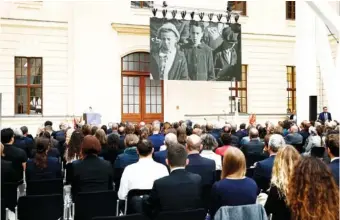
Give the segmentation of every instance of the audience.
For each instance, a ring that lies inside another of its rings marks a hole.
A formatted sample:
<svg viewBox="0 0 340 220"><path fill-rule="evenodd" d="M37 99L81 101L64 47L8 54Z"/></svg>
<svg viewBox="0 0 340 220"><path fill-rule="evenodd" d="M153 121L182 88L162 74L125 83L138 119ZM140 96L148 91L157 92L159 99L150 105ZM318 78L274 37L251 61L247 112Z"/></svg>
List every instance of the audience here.
<svg viewBox="0 0 340 220"><path fill-rule="evenodd" d="M184 169L189 162L187 158L188 156L185 147L180 144L175 144L168 148L168 152L166 162L170 169L170 175L159 179L154 182L150 196L143 202L143 209L146 215L153 217L162 211L176 211L200 208L202 203L201 198L201 178L199 175L191 173Z"/></svg>
<svg viewBox="0 0 340 220"><path fill-rule="evenodd" d="M13 145L14 141L14 133L12 129L10 128L5 128L1 130L1 141L4 146L4 150L3 153L4 155L2 159L13 162L12 163L12 165L16 173L16 177L17 177L16 181L19 181L23 179L23 171L25 170L26 166L27 159L28 159L26 154L25 151Z"/></svg>
<svg viewBox="0 0 340 220"><path fill-rule="evenodd" d="M232 139L230 134L226 133L222 133L221 138L222 146L217 148L215 151L215 153L223 157L226 150L230 147L231 147L231 145Z"/></svg>
<svg viewBox="0 0 340 220"><path fill-rule="evenodd" d="M294 147L290 145L285 145L287 146L280 148L275 158L272 172L272 176L270 184L270 188L267 200L265 206L266 211L268 215L272 213L272 220L282 220L291 219L290 211L286 203L286 197L289 190L288 185L290 179L289 179L294 169L294 165L297 163L300 158L300 154L298 152Z"/></svg>
<svg viewBox="0 0 340 220"><path fill-rule="evenodd" d="M270 137L267 150L269 154L269 158L263 160L256 163L254 171L254 177L253 177L259 188L265 192L269 187L269 185L271 178L274 161L276 155L279 149L285 145L285 142L282 136L277 134L274 134L270 136Z"/></svg>
<svg viewBox="0 0 340 220"><path fill-rule="evenodd" d="M128 192L132 189L151 189L153 185L154 181L165 176L169 174L166 166L156 162L152 159L152 155L154 151L154 148L152 144L149 140L144 139L140 141L137 145L137 152L139 156L139 161L126 167L122 175L119 189L118 194L119 199L124 200L126 199Z"/></svg>
<svg viewBox="0 0 340 220"><path fill-rule="evenodd" d="M84 137L81 149L81 153L84 159L73 162L73 176L71 185L73 199L75 199L77 194L81 192L91 192L98 191L113 190L113 173L111 164L107 161L98 158L98 154L100 153L101 149L100 143L96 137L88 135Z"/></svg>
<svg viewBox="0 0 340 220"><path fill-rule="evenodd" d="M221 156L217 154L212 150L219 146L215 138L210 134L203 134L201 137L203 149L200 154L203 157L215 161L216 166L216 170L222 170L222 167L221 162L222 164Z"/></svg>
<svg viewBox="0 0 340 220"><path fill-rule="evenodd" d="M198 136L193 134L187 138L187 142L186 147L188 154L188 158L189 162L186 167L186 170L189 172L198 174L201 176L203 185L211 185L215 182L216 178L215 175L216 165L214 160L209 159L205 158L200 155L200 151L202 148L201 138Z"/></svg>
<svg viewBox="0 0 340 220"><path fill-rule="evenodd" d="M215 183L212 188L211 195L212 198L210 211L209 212L211 217L213 218L218 209L223 206L237 206L242 205L255 204L258 192L258 188L255 181L245 176L246 172L246 163L244 154L236 147L231 147L226 150L223 160L222 172L221 176L221 180Z"/></svg>
<svg viewBox="0 0 340 220"><path fill-rule="evenodd" d="M47 152L50 147L51 143L51 140L47 138L41 137L43 138L38 138L36 141L36 152L35 157L34 159L30 159L27 161L26 172L25 171L26 177L26 181L35 180L40 180L53 179L62 178L61 169L61 165L58 160L57 158L48 156Z"/></svg>
<svg viewBox="0 0 340 220"><path fill-rule="evenodd" d="M331 160L329 166L333 175L334 178L338 186L339 186L339 133L337 134L331 134L327 136L326 141L326 145L328 154Z"/></svg>
<svg viewBox="0 0 340 220"><path fill-rule="evenodd" d="M329 169L325 163L318 159L313 157L304 157L300 160L299 160L293 170L291 178L288 185L287 203L290 209L292 219L300 220L320 219L335 220L339 219L339 186L337 186Z"/></svg>

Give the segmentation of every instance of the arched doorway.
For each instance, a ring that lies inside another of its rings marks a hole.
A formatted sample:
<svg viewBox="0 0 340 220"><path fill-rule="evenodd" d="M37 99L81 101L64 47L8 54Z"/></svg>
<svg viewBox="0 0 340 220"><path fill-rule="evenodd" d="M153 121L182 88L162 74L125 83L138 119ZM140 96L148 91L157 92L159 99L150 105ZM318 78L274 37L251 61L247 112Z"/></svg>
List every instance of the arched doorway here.
<svg viewBox="0 0 340 220"><path fill-rule="evenodd" d="M121 61L122 68L121 81L121 102L122 122L138 122L142 121L147 122L151 122L155 120L163 121L164 117L164 98L163 81L150 80L150 64L149 53L143 52L136 52L124 56Z"/></svg>

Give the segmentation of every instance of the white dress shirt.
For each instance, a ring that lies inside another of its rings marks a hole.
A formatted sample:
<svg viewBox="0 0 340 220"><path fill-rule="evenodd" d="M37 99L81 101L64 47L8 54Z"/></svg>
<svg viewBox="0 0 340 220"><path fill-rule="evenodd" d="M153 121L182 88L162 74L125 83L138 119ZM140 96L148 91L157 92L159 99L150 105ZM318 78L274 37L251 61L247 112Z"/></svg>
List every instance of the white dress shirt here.
<svg viewBox="0 0 340 220"><path fill-rule="evenodd" d="M125 200L129 191L133 189L152 189L154 181L165 176L169 175L168 169L162 164L156 162L151 158L141 158L138 162L130 165L125 168L121 178L119 191L118 192L118 196L120 200Z"/></svg>
<svg viewBox="0 0 340 220"><path fill-rule="evenodd" d="M169 78L168 75L171 68L175 59L176 51L176 49L172 50L171 50L166 53L160 52L159 54L161 66L160 64L160 72L163 73L163 79L167 79L166 80Z"/></svg>
<svg viewBox="0 0 340 220"><path fill-rule="evenodd" d="M216 170L222 170L222 165L220 164L222 164L221 160L222 160L220 155L219 155L215 153L211 150L204 150L199 154L203 157L209 159L214 160L216 165Z"/></svg>
<svg viewBox="0 0 340 220"><path fill-rule="evenodd" d="M330 162L334 162L332 161L339 159L339 157L334 157L333 160L332 158Z"/></svg>

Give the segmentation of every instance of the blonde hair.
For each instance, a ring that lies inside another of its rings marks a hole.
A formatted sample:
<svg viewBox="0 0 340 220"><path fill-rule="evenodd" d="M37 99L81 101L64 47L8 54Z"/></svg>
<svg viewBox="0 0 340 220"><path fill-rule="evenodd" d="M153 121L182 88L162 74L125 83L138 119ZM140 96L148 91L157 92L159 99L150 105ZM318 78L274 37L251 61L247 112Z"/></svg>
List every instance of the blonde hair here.
<svg viewBox="0 0 340 220"><path fill-rule="evenodd" d="M246 162L245 157L242 151L239 149L235 147L228 147L224 155L222 169L221 179L223 179L230 175L234 174L238 174L240 178L241 177L244 177L246 173Z"/></svg>
<svg viewBox="0 0 340 220"><path fill-rule="evenodd" d="M295 164L299 161L300 157L300 155L296 149L293 146L289 145L285 145L285 147L280 148L275 158L273 167L272 172L271 185L277 187L280 194L282 196L286 197L287 194L289 189L288 190L288 185L290 177L294 169Z"/></svg>
<svg viewBox="0 0 340 220"><path fill-rule="evenodd" d="M137 144L139 140L138 136L134 134L130 134L126 135L126 136L124 140L124 143L126 148L131 147L135 147Z"/></svg>
<svg viewBox="0 0 340 220"><path fill-rule="evenodd" d="M66 142L65 140L66 144L68 144L71 138L72 134L75 130L72 128L71 128L67 130L66 135Z"/></svg>
<svg viewBox="0 0 340 220"><path fill-rule="evenodd" d="M107 144L107 137L105 131L102 129L97 129L95 133L95 136L99 141L101 145L106 144Z"/></svg>

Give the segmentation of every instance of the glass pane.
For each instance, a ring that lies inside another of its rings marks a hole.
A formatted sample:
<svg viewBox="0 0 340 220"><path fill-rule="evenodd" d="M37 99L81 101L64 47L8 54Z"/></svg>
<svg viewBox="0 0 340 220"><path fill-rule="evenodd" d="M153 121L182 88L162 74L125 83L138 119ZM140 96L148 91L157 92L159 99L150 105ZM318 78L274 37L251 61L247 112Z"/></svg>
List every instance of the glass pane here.
<svg viewBox="0 0 340 220"><path fill-rule="evenodd" d="M150 101L151 103L151 99L149 95L147 96L146 97L146 104L151 104Z"/></svg>
<svg viewBox="0 0 340 220"><path fill-rule="evenodd" d="M151 104L156 104L156 97L157 96L153 95L151 97Z"/></svg>
<svg viewBox="0 0 340 220"><path fill-rule="evenodd" d="M134 85L134 77L128 77L129 79L129 85Z"/></svg>
<svg viewBox="0 0 340 220"><path fill-rule="evenodd" d="M129 70L128 69L128 63L124 61L123 62L123 71Z"/></svg>
<svg viewBox="0 0 340 220"><path fill-rule="evenodd" d="M134 105L129 105L129 113L134 113Z"/></svg>
<svg viewBox="0 0 340 220"><path fill-rule="evenodd" d="M141 78L137 77L134 77L134 84L135 86L139 86L139 79Z"/></svg>
<svg viewBox="0 0 340 220"><path fill-rule="evenodd" d="M129 100L128 104L131 104L129 105L134 104L134 99L133 95L129 95Z"/></svg>
<svg viewBox="0 0 340 220"><path fill-rule="evenodd" d="M134 93L134 87L130 85L129 88L129 93L130 95Z"/></svg>
<svg viewBox="0 0 340 220"><path fill-rule="evenodd" d="M157 89L157 95L161 95L161 87L157 87L156 91Z"/></svg>
<svg viewBox="0 0 340 220"><path fill-rule="evenodd" d="M128 104L128 97L129 96L125 95L123 97L123 104Z"/></svg>
<svg viewBox="0 0 340 220"><path fill-rule="evenodd" d="M41 67L31 67L30 78L30 84L41 84L42 71Z"/></svg>
<svg viewBox="0 0 340 220"><path fill-rule="evenodd" d="M134 91L135 89L134 93L135 95L139 95L139 87L134 87Z"/></svg>
<svg viewBox="0 0 340 220"><path fill-rule="evenodd" d="M133 56L133 61L138 62L139 62L139 53L134 53Z"/></svg>
<svg viewBox="0 0 340 220"><path fill-rule="evenodd" d="M144 70L142 71L146 72L150 72L150 70L149 63L144 63Z"/></svg>
<svg viewBox="0 0 340 220"><path fill-rule="evenodd" d="M157 105L157 113L162 113L162 106L161 105Z"/></svg>
<svg viewBox="0 0 340 220"><path fill-rule="evenodd" d="M123 86L123 94L128 94L128 86Z"/></svg>
<svg viewBox="0 0 340 220"><path fill-rule="evenodd" d="M128 105L123 105L123 113L128 113Z"/></svg>
<svg viewBox="0 0 340 220"><path fill-rule="evenodd" d="M150 86L150 78L146 78L145 80L146 86Z"/></svg>
<svg viewBox="0 0 340 220"><path fill-rule="evenodd" d="M139 105L134 105L134 111L135 113L139 113Z"/></svg>
<svg viewBox="0 0 340 220"><path fill-rule="evenodd" d="M154 95L156 94L156 87L151 87L151 94Z"/></svg>
<svg viewBox="0 0 340 220"><path fill-rule="evenodd" d="M146 113L150 113L151 111L151 106L150 105L146 105Z"/></svg>
<svg viewBox="0 0 340 220"><path fill-rule="evenodd" d="M156 105L151 105L151 113L157 113L156 109Z"/></svg>
<svg viewBox="0 0 340 220"><path fill-rule="evenodd" d="M158 95L157 98L157 104L162 104L162 99L160 95Z"/></svg>
<svg viewBox="0 0 340 220"><path fill-rule="evenodd" d="M27 69L25 68L23 68L21 73L23 74L21 75L16 75L16 84L23 84L27 85Z"/></svg>
<svg viewBox="0 0 340 220"><path fill-rule="evenodd" d="M128 77L125 77L124 75L123 80L123 85L128 85Z"/></svg>
<svg viewBox="0 0 340 220"><path fill-rule="evenodd" d="M26 88L16 88L16 103L15 110L16 114L27 114L27 108L28 104L27 95L28 89Z"/></svg>
<svg viewBox="0 0 340 220"><path fill-rule="evenodd" d="M30 114L37 114L42 113L42 109L41 88L31 88L30 91Z"/></svg>
<svg viewBox="0 0 340 220"><path fill-rule="evenodd" d="M145 88L146 92L146 95L150 95L150 93L151 87L147 87Z"/></svg>
<svg viewBox="0 0 340 220"><path fill-rule="evenodd" d="M140 97L138 96L134 96L134 104L139 104L139 101Z"/></svg>
<svg viewBox="0 0 340 220"><path fill-rule="evenodd" d="M21 64L22 66L21 62L21 58L15 58L15 67L17 68L21 68Z"/></svg>
<svg viewBox="0 0 340 220"><path fill-rule="evenodd" d="M144 68L145 63L141 62L139 66L139 70L137 71L144 72L144 70L145 66Z"/></svg>

